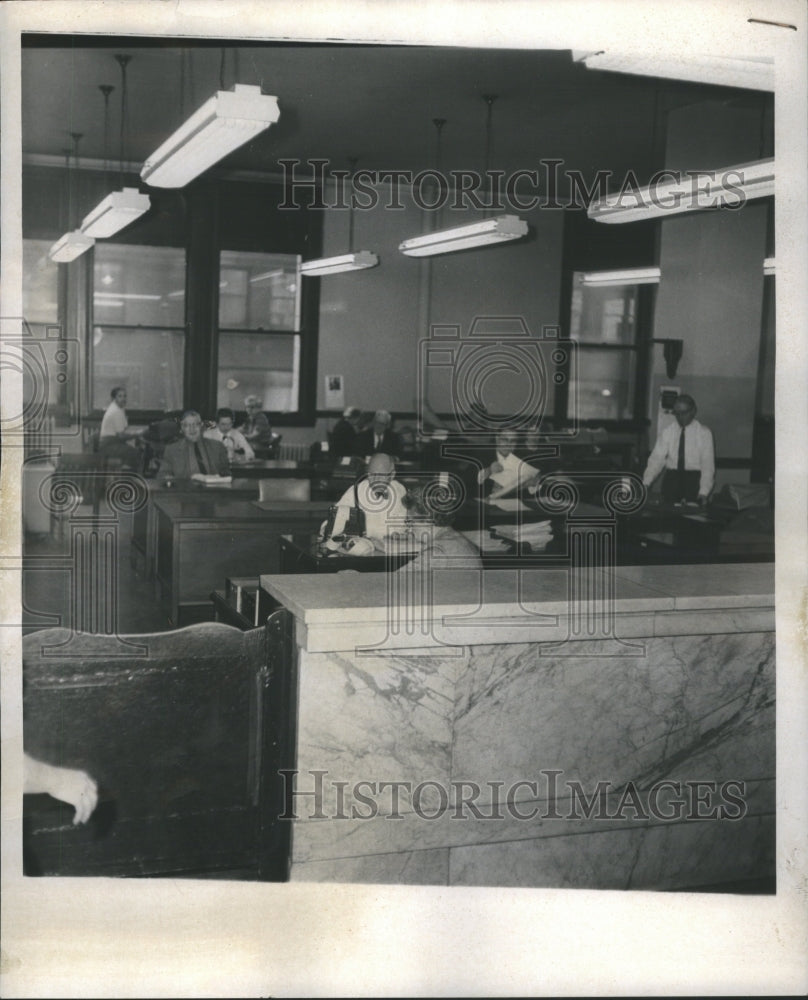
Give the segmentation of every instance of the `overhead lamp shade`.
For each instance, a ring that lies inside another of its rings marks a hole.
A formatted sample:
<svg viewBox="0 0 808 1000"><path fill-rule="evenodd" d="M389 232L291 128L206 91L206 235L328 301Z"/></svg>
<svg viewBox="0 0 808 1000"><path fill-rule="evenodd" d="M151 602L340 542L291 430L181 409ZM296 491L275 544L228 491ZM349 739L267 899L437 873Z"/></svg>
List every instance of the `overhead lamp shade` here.
<svg viewBox="0 0 808 1000"><path fill-rule="evenodd" d="M680 178L667 180L654 185L593 199L587 210L588 217L606 223L621 223L662 217L709 208L731 207L737 208L746 200L774 195L775 165L773 158L707 171L701 171L691 176L680 170Z"/></svg>
<svg viewBox="0 0 808 1000"><path fill-rule="evenodd" d="M772 257L768 258L765 258L763 262L763 271L764 275L774 275L776 272L776 258Z"/></svg>
<svg viewBox="0 0 808 1000"><path fill-rule="evenodd" d="M300 263L300 273L307 276L320 276L365 269L378 265L379 259L376 254L368 251L358 251L358 252L327 258L317 259Z"/></svg>
<svg viewBox="0 0 808 1000"><path fill-rule="evenodd" d="M648 267L583 273L581 277L581 283L586 286L600 286L600 287L659 283L661 278L661 270L657 267Z"/></svg>
<svg viewBox="0 0 808 1000"><path fill-rule="evenodd" d="M506 242L523 237L528 231L527 223L513 215L505 215L446 230L437 231L405 240L399 246L399 251L408 256L421 257L452 252L474 247Z"/></svg>
<svg viewBox="0 0 808 1000"><path fill-rule="evenodd" d="M689 53L680 57L669 55L656 56L646 54L606 51L584 53L573 52L573 58L584 63L588 68L670 79L685 80L738 88L774 91L774 63L772 59L758 59L739 57L720 57Z"/></svg>
<svg viewBox="0 0 808 1000"><path fill-rule="evenodd" d="M262 95L260 87L236 84L233 91L219 91L204 104L146 160L140 174L142 180L152 186L171 188L182 187L217 162L277 121L280 115L277 97Z"/></svg>
<svg viewBox="0 0 808 1000"><path fill-rule="evenodd" d="M147 211L150 207L150 197L134 188L125 187L120 191L114 192L106 196L83 220L80 228L82 232L95 238L106 238L118 232Z"/></svg>
<svg viewBox="0 0 808 1000"><path fill-rule="evenodd" d="M66 263L75 259L92 247L95 241L93 237L87 235L80 230L75 230L63 235L49 250L49 258L56 263Z"/></svg>

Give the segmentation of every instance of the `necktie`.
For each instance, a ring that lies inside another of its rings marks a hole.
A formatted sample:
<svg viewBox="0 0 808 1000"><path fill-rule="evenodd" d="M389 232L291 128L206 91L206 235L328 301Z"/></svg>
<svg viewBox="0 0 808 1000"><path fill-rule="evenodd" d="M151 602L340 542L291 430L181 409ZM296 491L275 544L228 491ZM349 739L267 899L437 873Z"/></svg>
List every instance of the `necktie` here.
<svg viewBox="0 0 808 1000"><path fill-rule="evenodd" d="M682 426L680 435L678 453L678 462L677 469L680 473L685 471L685 428Z"/></svg>
<svg viewBox="0 0 808 1000"><path fill-rule="evenodd" d="M208 470L200 447L199 442L194 442L194 451L200 474L207 474Z"/></svg>

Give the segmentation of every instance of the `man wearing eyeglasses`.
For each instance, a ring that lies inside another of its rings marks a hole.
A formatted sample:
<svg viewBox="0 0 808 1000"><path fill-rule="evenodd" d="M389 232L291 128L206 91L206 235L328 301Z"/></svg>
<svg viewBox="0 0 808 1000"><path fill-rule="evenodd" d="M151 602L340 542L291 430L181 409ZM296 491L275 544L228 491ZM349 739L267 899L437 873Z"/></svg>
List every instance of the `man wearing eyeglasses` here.
<svg viewBox="0 0 808 1000"><path fill-rule="evenodd" d="M383 551L386 537L391 531L400 530L408 512L402 503L407 489L395 477L396 466L392 456L382 453L372 455L368 465L367 476L346 491L337 504L337 510L331 537L343 535L352 507L358 507L364 514L365 536L373 540L377 547Z"/></svg>
<svg viewBox="0 0 808 1000"><path fill-rule="evenodd" d="M179 440L166 446L157 477L163 481L173 479L191 479L195 474L228 476L230 472L227 451L221 442L202 436L202 419L198 411L188 410L183 414L180 425L183 437Z"/></svg>
<svg viewBox="0 0 808 1000"><path fill-rule="evenodd" d="M701 505L706 504L712 491L715 477L715 467L713 437L711 431L695 419L697 411L696 403L691 396L683 394L677 397L673 405L674 423L669 424L659 435L656 444L649 457L643 480L645 486L650 486L664 469L661 492L664 499L675 503L696 501Z"/></svg>

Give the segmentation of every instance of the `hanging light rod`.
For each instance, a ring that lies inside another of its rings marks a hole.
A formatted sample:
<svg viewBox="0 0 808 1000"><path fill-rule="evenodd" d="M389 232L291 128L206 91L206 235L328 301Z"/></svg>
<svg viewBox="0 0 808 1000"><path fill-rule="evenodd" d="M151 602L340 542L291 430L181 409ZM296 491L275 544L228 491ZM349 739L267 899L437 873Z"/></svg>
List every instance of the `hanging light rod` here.
<svg viewBox="0 0 808 1000"><path fill-rule="evenodd" d="M71 262L91 248L96 240L79 230L74 230L63 235L49 250L49 258L56 263L66 263Z"/></svg>
<svg viewBox="0 0 808 1000"><path fill-rule="evenodd" d="M190 116L145 162L140 174L142 180L152 186L172 188L182 187L223 158L277 121L280 115L277 97L263 95L259 86L236 84L232 91L219 91Z"/></svg>
<svg viewBox="0 0 808 1000"><path fill-rule="evenodd" d="M307 276L320 276L364 269L375 267L379 262L379 258L375 253L367 251L359 251L354 253L302 262L300 266L300 273Z"/></svg>
<svg viewBox="0 0 808 1000"><path fill-rule="evenodd" d="M680 213L727 206L737 209L747 200L774 195L775 171L775 159L767 159L708 171L680 171L681 177L592 200L587 211L589 218L602 223L622 223L653 218L663 218Z"/></svg>
<svg viewBox="0 0 808 1000"><path fill-rule="evenodd" d="M489 217L475 223L434 231L404 240L399 245L399 251L406 256L425 257L511 241L525 236L528 231L528 224L514 214L495 217ZM486 118L485 166L484 171L488 175L492 146L493 103L497 100L497 95L485 94L481 96L487 107ZM440 135L444 119L432 119L438 130L438 151L440 147Z"/></svg>
<svg viewBox="0 0 808 1000"><path fill-rule="evenodd" d="M348 253L328 258L323 258L302 262L300 266L300 273L309 277L322 276L371 268L378 265L379 259L375 253L368 251L354 251L354 214L353 201L349 209L349 226ZM349 159L352 185L357 161L356 156Z"/></svg>
<svg viewBox="0 0 808 1000"><path fill-rule="evenodd" d="M588 286L613 286L647 284L658 284L661 279L661 269L657 267L648 267L583 273L581 277L581 284Z"/></svg>
<svg viewBox="0 0 808 1000"><path fill-rule="evenodd" d="M80 229L69 231L59 238L49 249L48 255L51 260L57 263L68 263L79 257L94 245L95 239L83 233ZM68 175L68 225L73 225L74 179L70 161L71 150L65 150ZM72 152L76 165L78 165L78 146L82 133L70 133L74 145Z"/></svg>
<svg viewBox="0 0 808 1000"><path fill-rule="evenodd" d="M405 240L399 244L399 251L407 256L420 257L441 254L475 247L501 243L521 238L528 233L528 224L514 215L504 215L471 224L425 234Z"/></svg>
<svg viewBox="0 0 808 1000"><path fill-rule="evenodd" d="M95 238L104 238L114 235L150 209L150 198L133 187L122 187L122 190L107 195L83 220L80 228L82 232ZM127 123L127 92L126 67L132 57L119 55L115 59L119 62L122 75L121 102L121 139L120 154L121 172L125 156L124 141ZM108 151L108 107L109 97L114 88L102 84L99 88L104 98L105 140L104 158L106 170Z"/></svg>

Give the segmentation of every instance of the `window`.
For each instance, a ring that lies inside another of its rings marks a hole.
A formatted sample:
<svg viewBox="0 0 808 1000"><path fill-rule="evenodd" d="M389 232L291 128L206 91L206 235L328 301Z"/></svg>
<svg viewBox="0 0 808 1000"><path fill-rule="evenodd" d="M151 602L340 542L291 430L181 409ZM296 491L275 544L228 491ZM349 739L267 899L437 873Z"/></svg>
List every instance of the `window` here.
<svg viewBox="0 0 808 1000"><path fill-rule="evenodd" d="M261 401L263 411L296 412L300 406L301 337L299 259L298 255L224 251L220 255L217 405L241 410L246 396L255 394Z"/></svg>
<svg viewBox="0 0 808 1000"><path fill-rule="evenodd" d="M649 293L648 286L625 284L601 286L584 284L582 272L574 272L570 312L570 335L578 344L577 380L570 385L569 400L577 400L578 414L566 413L569 418L576 416L580 420L632 420L637 414L638 406L642 406L642 389L638 384L642 343L638 321L644 296Z"/></svg>
<svg viewBox="0 0 808 1000"><path fill-rule="evenodd" d="M91 404L94 409L106 409L113 386L122 385L127 389L129 410L160 411L179 409L182 405L185 334L185 252L177 248L115 244L99 241L95 247L93 295L93 330L91 350Z"/></svg>
<svg viewBox="0 0 808 1000"><path fill-rule="evenodd" d="M28 332L32 339L30 364L23 364L23 399L26 406L44 403L52 406L68 399L68 387L76 387L80 361L79 354L72 344L64 344L64 329L60 326L59 303L59 267L47 255L52 241L23 239L23 316ZM57 372L64 382L52 377Z"/></svg>

